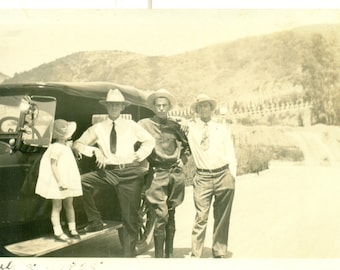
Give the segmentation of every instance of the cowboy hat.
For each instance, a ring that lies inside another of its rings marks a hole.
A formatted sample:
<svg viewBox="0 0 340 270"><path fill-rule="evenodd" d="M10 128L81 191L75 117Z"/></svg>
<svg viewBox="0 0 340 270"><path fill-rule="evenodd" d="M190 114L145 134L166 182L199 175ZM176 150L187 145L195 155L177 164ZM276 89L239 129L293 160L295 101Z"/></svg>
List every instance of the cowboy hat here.
<svg viewBox="0 0 340 270"><path fill-rule="evenodd" d="M76 130L77 126L76 122L67 122L66 120L60 119L58 119L54 121L53 132L53 137L54 139L63 138L67 139L71 138L71 137Z"/></svg>
<svg viewBox="0 0 340 270"><path fill-rule="evenodd" d="M105 100L101 100L98 102L104 105L108 103L122 103L126 106L130 105L130 102L126 101L124 97L117 87L116 89L110 89L108 92Z"/></svg>
<svg viewBox="0 0 340 270"><path fill-rule="evenodd" d="M199 94L196 98L194 103L191 104L191 110L195 112L197 112L197 105L200 103L205 102L209 102L211 105L213 111L215 109L217 104L216 100L210 98L208 95L204 94Z"/></svg>
<svg viewBox="0 0 340 270"><path fill-rule="evenodd" d="M153 93L149 95L147 99L147 103L148 103L150 107L154 107L156 97L157 98L164 98L168 99L170 104L170 108L174 106L175 102L175 98L171 95L169 91L165 89L160 89L158 90L157 90Z"/></svg>

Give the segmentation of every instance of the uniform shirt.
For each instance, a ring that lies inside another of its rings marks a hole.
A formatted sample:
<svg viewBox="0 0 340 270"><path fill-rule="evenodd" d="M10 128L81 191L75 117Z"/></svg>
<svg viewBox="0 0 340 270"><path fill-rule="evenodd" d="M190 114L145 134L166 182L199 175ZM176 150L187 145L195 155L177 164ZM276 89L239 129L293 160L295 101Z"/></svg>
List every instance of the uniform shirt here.
<svg viewBox="0 0 340 270"><path fill-rule="evenodd" d="M221 124L214 121L208 121L209 139L209 148L205 151L201 146L202 135L205 122L199 119L194 120L196 121L190 121L188 125L189 129L188 134L188 139L191 151L196 164L197 168L204 169L216 169L221 167L229 163L229 169L232 175L236 178L237 165L231 133L225 124Z"/></svg>
<svg viewBox="0 0 340 270"><path fill-rule="evenodd" d="M146 118L139 121L138 123L145 129L154 137L156 141L156 145L152 153L148 158L149 163L152 165L162 164L167 163L171 164L176 162L178 158L181 158L183 164L187 164L188 156L190 155L190 151L188 141L186 136L178 123L170 119L162 119L156 116L151 117L153 118Z"/></svg>
<svg viewBox="0 0 340 270"><path fill-rule="evenodd" d="M155 145L155 140L148 132L135 122L132 120L124 119L120 117L115 120L115 128L117 136L116 152L115 154L111 153L110 146L110 136L113 120L107 119L102 122L97 123L87 129L75 143L74 146L79 152L87 156L93 156L94 145L97 145L106 158L105 163L108 164L121 164L132 163L134 159L134 153L136 153L138 157L138 161L143 161L152 151ZM135 145L138 141L140 145L139 149L135 152Z"/></svg>

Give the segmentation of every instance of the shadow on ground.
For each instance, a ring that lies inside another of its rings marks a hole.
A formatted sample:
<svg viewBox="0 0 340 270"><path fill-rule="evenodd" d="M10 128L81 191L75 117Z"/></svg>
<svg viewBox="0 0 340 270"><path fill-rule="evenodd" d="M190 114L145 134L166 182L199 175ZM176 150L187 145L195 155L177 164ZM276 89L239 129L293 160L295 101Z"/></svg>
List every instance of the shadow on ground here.
<svg viewBox="0 0 340 270"><path fill-rule="evenodd" d="M174 258L190 258L191 250L191 248L174 248ZM137 257L139 258L154 258L154 249L149 250L149 251L142 254ZM212 258L212 252L211 248L206 247L205 249L204 247L202 258ZM231 254L233 253L228 251L227 258L231 258L233 254Z"/></svg>

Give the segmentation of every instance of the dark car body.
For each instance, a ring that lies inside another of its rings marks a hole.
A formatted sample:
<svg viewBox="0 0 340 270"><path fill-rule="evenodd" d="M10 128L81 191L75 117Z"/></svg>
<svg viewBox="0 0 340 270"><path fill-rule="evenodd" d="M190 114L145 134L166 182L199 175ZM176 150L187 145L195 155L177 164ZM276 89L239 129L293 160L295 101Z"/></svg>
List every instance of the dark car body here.
<svg viewBox="0 0 340 270"><path fill-rule="evenodd" d="M105 108L98 101L105 98L108 90L118 88L127 100L132 104L123 111L123 115L137 121L142 118L151 116L152 112L146 102L148 92L129 86L105 82L83 82L81 83L39 83L17 84L0 84L0 242L2 253L8 255L5 247L6 245L31 239L51 232L51 225L49 221L50 213L50 202L36 195L34 191L41 157L51 141L52 128L54 119L63 119L77 122L77 129L73 137L74 141L93 123L94 115L100 116L106 114ZM120 220L119 206L113 193L98 195L98 205L105 219ZM78 225L86 222L80 199L76 199L74 203ZM93 160L83 158L78 164L81 173L95 169Z"/></svg>

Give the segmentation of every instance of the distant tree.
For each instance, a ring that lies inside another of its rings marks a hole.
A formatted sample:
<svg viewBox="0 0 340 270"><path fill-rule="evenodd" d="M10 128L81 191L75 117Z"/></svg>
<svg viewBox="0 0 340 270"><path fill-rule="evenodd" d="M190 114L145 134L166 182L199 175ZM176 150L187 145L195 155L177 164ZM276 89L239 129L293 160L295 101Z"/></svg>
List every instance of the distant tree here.
<svg viewBox="0 0 340 270"><path fill-rule="evenodd" d="M236 101L235 100L232 106L233 113L234 112L239 111L240 107L240 103Z"/></svg>
<svg viewBox="0 0 340 270"><path fill-rule="evenodd" d="M312 103L312 115L314 123L337 124L336 110L335 106L340 106L335 102L338 95L337 93L339 89L339 76L338 74L339 70L336 59L335 46L324 38L321 34L315 34L311 36L309 45L304 53L302 67L302 79L301 83L305 90L305 100L306 100Z"/></svg>

